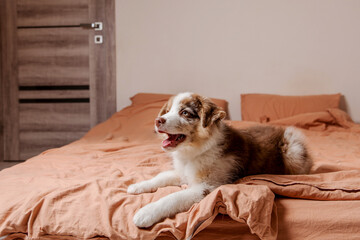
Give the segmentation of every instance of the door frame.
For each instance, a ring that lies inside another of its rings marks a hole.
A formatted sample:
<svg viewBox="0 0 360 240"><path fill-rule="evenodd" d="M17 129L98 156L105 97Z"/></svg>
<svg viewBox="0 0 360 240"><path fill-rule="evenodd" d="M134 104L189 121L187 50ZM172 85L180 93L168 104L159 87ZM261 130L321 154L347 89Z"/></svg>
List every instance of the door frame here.
<svg viewBox="0 0 360 240"><path fill-rule="evenodd" d="M1 138L0 142L2 142L0 149L1 154L0 159L3 160L10 159L11 156L18 156L19 150L19 138L10 136L19 135L18 108L18 98L17 63L17 56L16 52L17 48L16 35L16 29L17 25L16 20L16 1L0 0L0 24L1 56L0 67L1 71L0 80L2 101L1 114Z"/></svg>
<svg viewBox="0 0 360 240"><path fill-rule="evenodd" d="M108 0L104 1L94 0L89 0L90 3L89 14L90 19L104 19L104 28L102 31L104 36L103 40L105 44L95 46L94 40L95 34L94 30L90 34L90 47L95 51L91 51L89 56L90 60L90 67L91 71L90 78L90 110L91 114L90 118L92 127L101 122L107 120L110 116L116 112L116 57L115 12L115 0ZM105 68L105 79L102 74Z"/></svg>
<svg viewBox="0 0 360 240"><path fill-rule="evenodd" d="M16 0L0 0L0 105L0 161L14 160L19 158L19 118L17 58L17 23ZM90 117L91 127L109 118L112 114L116 112L116 82L115 15L115 0L98 1L96 0L89 0L89 19L96 21L97 18L103 19L104 28L102 32L104 44L95 48L89 53L90 75L89 83L90 87ZM90 33L89 42L94 45L94 33Z"/></svg>

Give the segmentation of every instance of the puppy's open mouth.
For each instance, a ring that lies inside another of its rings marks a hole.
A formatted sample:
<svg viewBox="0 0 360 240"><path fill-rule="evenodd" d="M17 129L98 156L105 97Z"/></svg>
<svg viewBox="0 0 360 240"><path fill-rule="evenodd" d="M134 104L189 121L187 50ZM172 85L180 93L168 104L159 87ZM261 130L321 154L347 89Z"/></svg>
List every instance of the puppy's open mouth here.
<svg viewBox="0 0 360 240"><path fill-rule="evenodd" d="M182 134L172 134L166 133L168 136L169 137L162 142L162 147L165 148L171 147L175 147L186 139L186 135Z"/></svg>

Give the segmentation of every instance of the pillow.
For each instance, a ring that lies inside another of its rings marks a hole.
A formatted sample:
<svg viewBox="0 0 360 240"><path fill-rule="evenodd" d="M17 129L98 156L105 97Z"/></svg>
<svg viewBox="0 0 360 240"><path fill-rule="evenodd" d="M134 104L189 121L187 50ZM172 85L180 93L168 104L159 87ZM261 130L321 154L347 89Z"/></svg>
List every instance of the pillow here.
<svg viewBox="0 0 360 240"><path fill-rule="evenodd" d="M166 103L171 96L174 96L171 94L164 94L146 93L139 93L130 98L133 106L136 105L140 105L153 103L158 102L158 103L162 103L161 106ZM229 119L228 104L226 100L214 98L210 98L215 104L223 109L226 113L226 119ZM160 112L160 107L159 110Z"/></svg>
<svg viewBox="0 0 360 240"><path fill-rule="evenodd" d="M293 116L298 114L324 111L330 108L339 108L340 102L341 94L318 95L298 96L286 96L267 94L241 94L241 110L242 120L246 121L267 122Z"/></svg>
<svg viewBox="0 0 360 240"><path fill-rule="evenodd" d="M173 95L168 94L164 94L146 93L138 93L130 98L132 105L139 105L151 103L156 102L165 102Z"/></svg>

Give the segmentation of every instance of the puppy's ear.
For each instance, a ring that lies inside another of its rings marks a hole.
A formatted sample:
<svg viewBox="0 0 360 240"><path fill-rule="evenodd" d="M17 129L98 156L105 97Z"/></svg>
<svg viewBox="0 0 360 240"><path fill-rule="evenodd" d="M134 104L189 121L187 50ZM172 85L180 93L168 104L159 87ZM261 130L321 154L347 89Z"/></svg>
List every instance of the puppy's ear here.
<svg viewBox="0 0 360 240"><path fill-rule="evenodd" d="M171 106L172 105L173 97L171 97L163 106L160 111L158 115L159 117L167 113Z"/></svg>
<svg viewBox="0 0 360 240"><path fill-rule="evenodd" d="M167 102L166 102L161 109L158 115L159 117L163 115L167 112L168 104Z"/></svg>
<svg viewBox="0 0 360 240"><path fill-rule="evenodd" d="M225 111L224 111L208 99L205 99L203 102L202 106L203 106L201 117L202 125L205 128L210 126L213 124L218 122L222 120L226 117L226 115Z"/></svg>

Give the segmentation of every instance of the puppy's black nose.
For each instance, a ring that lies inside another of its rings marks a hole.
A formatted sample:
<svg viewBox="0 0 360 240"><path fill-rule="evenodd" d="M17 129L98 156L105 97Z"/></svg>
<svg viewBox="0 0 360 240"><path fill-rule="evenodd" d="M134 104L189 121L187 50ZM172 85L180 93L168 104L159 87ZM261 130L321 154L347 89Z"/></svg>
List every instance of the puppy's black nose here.
<svg viewBox="0 0 360 240"><path fill-rule="evenodd" d="M158 128L160 125L165 123L166 121L167 120L161 117L159 117L155 119L155 123Z"/></svg>

